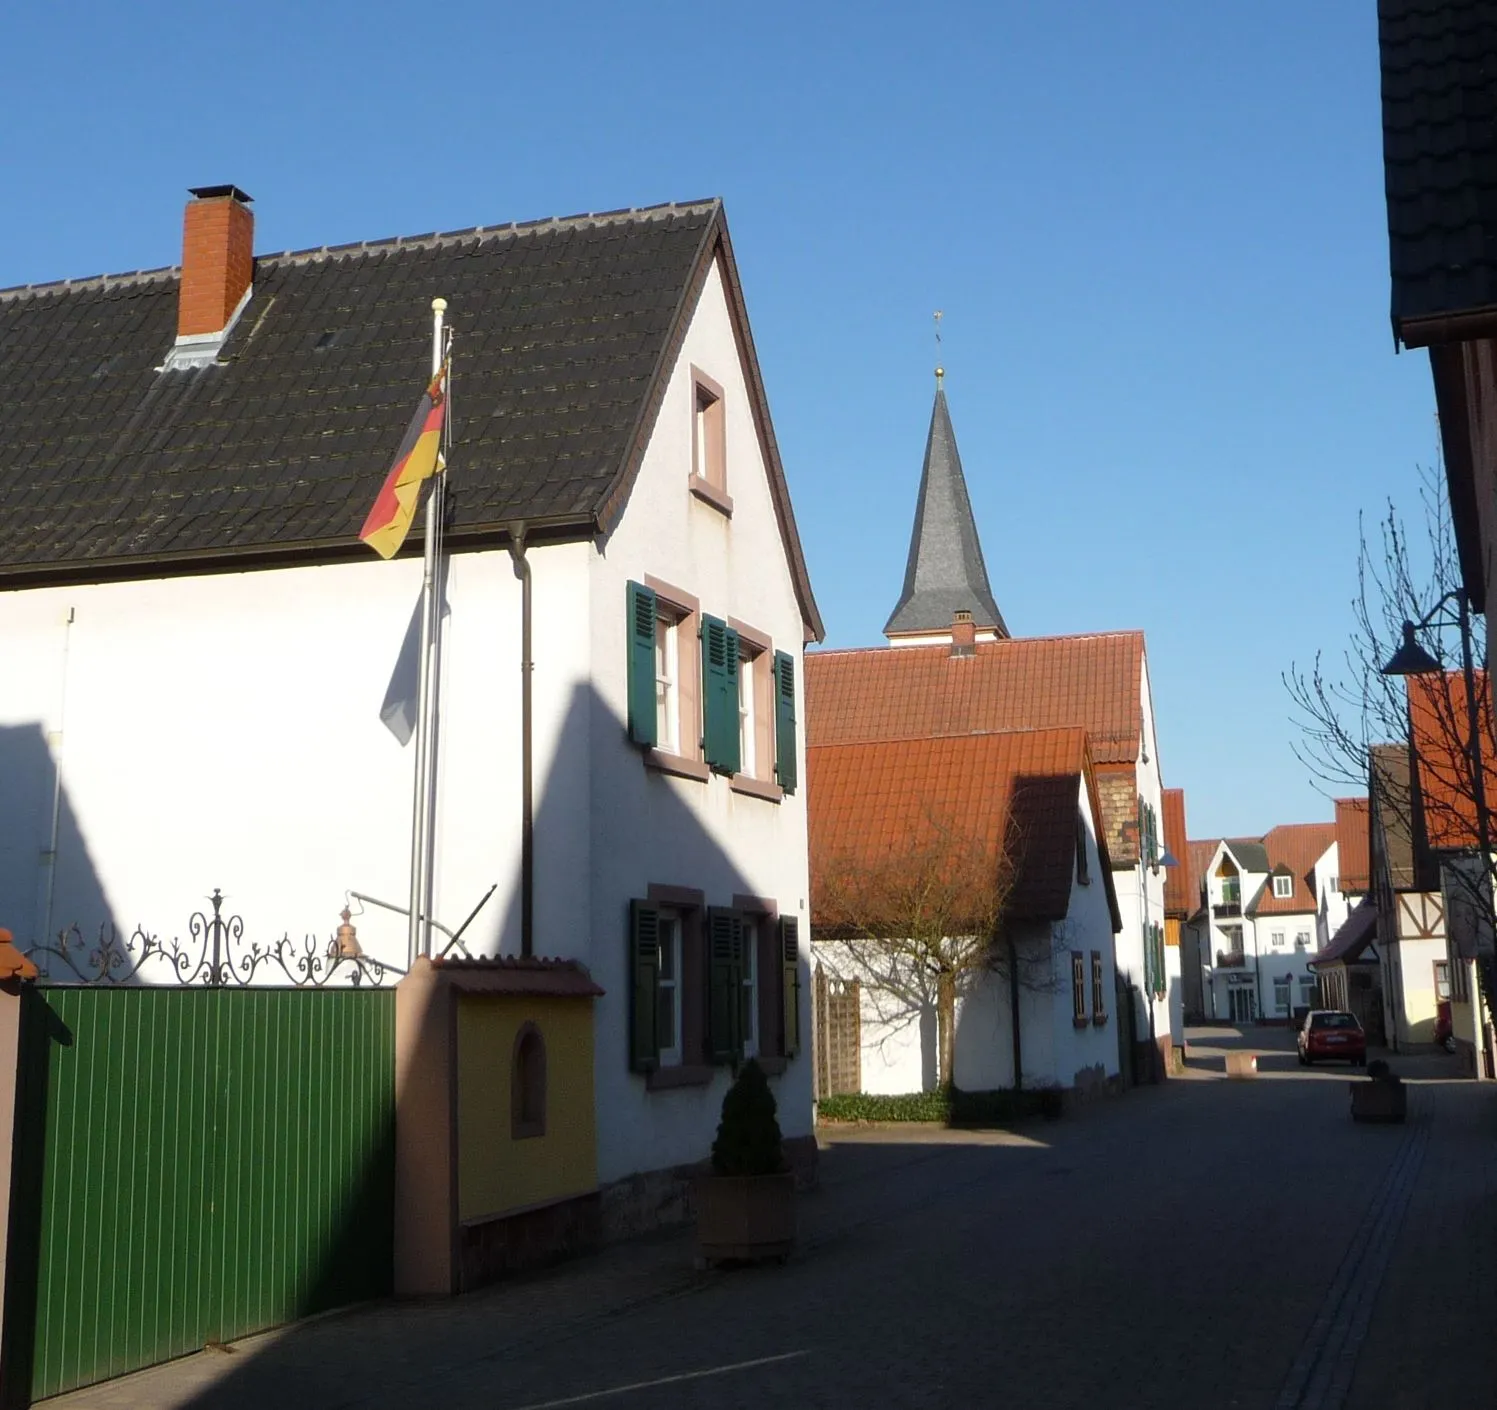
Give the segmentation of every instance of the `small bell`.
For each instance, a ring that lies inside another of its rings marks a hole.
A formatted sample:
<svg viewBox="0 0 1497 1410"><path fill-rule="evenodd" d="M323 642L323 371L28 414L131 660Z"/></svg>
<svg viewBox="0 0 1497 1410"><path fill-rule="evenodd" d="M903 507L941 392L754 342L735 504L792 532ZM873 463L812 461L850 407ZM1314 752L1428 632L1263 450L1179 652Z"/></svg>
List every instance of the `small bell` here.
<svg viewBox="0 0 1497 1410"><path fill-rule="evenodd" d="M345 907L341 913L342 923L336 933L336 952L339 959L350 960L362 959L363 953L357 937L356 927L351 923L351 912Z"/></svg>

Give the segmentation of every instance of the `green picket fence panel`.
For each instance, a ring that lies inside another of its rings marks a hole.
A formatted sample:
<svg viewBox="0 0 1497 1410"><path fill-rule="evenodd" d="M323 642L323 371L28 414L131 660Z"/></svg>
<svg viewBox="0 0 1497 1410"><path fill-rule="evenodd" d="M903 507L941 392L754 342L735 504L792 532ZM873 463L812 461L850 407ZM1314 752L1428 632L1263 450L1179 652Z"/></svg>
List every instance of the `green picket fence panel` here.
<svg viewBox="0 0 1497 1410"><path fill-rule="evenodd" d="M375 990L54 987L29 994L23 1033L14 1261L31 1266L32 1304L22 1295L12 1313L10 1345L30 1345L30 1395L40 1399L340 1305L388 1294L391 1288L393 1227L394 993Z"/></svg>

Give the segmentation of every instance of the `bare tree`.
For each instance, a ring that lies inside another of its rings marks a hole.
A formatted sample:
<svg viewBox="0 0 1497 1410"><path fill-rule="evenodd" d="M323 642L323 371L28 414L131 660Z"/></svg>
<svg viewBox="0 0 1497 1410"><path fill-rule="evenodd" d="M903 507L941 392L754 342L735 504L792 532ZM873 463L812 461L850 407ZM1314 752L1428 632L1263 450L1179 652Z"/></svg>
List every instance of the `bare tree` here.
<svg viewBox="0 0 1497 1410"><path fill-rule="evenodd" d="M1020 937L1007 915L1024 842L1012 817L996 835L982 835L926 808L922 824L880 848L861 847L824 860L817 868L813 891L813 925L818 941L836 941L846 962L831 967L852 969L866 984L879 1019L898 1028L934 1011L937 1031L937 1077L942 1088L952 1083L956 1006L982 975L999 975L1022 988L1038 989L1055 983L1051 948ZM1016 1032L1016 1086L1020 1073Z"/></svg>
<svg viewBox="0 0 1497 1410"><path fill-rule="evenodd" d="M1486 935L1491 933L1493 906L1491 858L1483 868L1477 843L1478 753L1488 803L1497 799L1494 744L1488 682L1484 668L1474 672L1479 749L1473 745L1457 618L1435 610L1460 590L1462 579L1441 471L1423 469L1419 486L1420 523L1413 535L1391 501L1373 537L1362 523L1353 608L1355 627L1335 664L1318 651L1310 668L1292 667L1284 676L1301 736L1294 753L1319 781L1332 787L1367 788L1373 746L1395 744L1409 751L1408 784L1379 771L1378 807L1391 824L1427 847L1443 861L1445 889L1459 888L1463 910L1472 906ZM1442 667L1438 672L1416 676L1383 675L1383 668L1404 643L1404 623L1420 623L1433 614L1434 621L1418 630L1417 641ZM1486 662L1484 617L1470 618L1472 661Z"/></svg>

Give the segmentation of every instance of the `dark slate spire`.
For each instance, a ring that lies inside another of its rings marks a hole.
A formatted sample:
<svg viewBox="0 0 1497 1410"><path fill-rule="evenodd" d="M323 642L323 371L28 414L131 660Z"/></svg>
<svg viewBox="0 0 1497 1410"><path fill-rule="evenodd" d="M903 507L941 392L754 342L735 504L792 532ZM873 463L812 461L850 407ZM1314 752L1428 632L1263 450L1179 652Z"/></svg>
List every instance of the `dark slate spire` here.
<svg viewBox="0 0 1497 1410"><path fill-rule="evenodd" d="M885 636L950 632L955 610L970 610L977 630L993 630L1002 639L1010 635L991 592L944 392L940 368L926 449L917 509L901 598L884 628Z"/></svg>

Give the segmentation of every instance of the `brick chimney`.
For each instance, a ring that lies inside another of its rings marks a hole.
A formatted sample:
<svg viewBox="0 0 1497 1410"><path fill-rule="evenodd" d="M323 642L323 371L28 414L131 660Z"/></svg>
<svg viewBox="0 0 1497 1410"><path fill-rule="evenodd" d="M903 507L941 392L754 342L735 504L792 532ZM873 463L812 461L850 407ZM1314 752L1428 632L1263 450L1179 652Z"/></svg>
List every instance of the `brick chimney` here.
<svg viewBox="0 0 1497 1410"><path fill-rule="evenodd" d="M185 210L181 280L179 298L178 340L220 337L228 330L251 285L253 270L253 217L248 208L251 198L232 184L194 188Z"/></svg>
<svg viewBox="0 0 1497 1410"><path fill-rule="evenodd" d="M951 629L951 643L950 656L955 657L975 657L975 624L970 610L956 609L953 614Z"/></svg>

